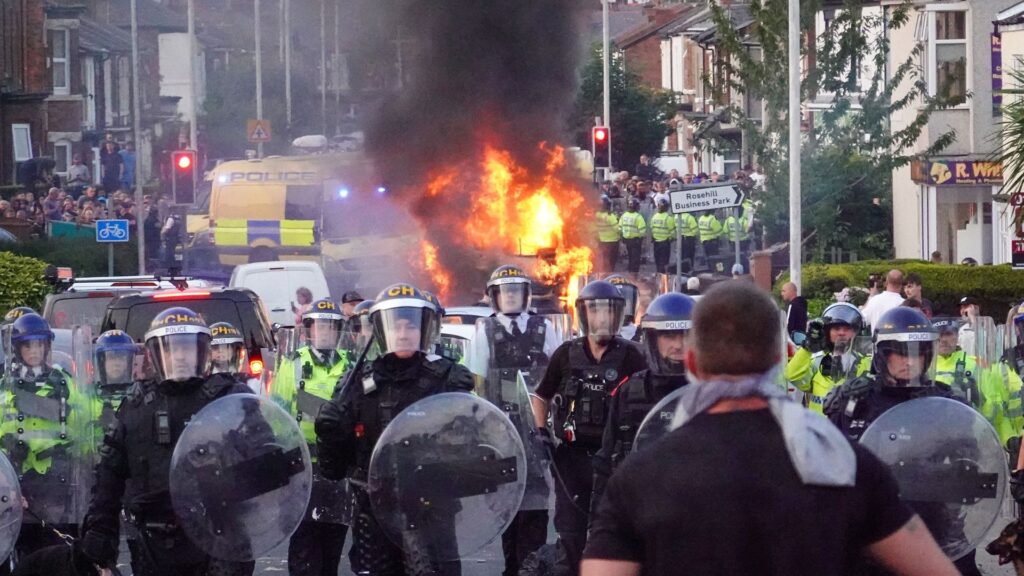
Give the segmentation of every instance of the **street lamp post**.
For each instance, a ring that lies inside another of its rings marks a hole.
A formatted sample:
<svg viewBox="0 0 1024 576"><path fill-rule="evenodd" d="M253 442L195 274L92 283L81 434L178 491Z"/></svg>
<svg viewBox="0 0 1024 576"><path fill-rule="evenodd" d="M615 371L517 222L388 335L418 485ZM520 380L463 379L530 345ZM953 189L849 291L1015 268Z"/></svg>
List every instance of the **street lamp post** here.
<svg viewBox="0 0 1024 576"><path fill-rule="evenodd" d="M802 278L802 235L801 212L801 156L800 109L801 103L800 76L800 31L799 0L789 0L788 47L789 69L789 214L790 236L789 240L790 260L790 281L795 284L799 294Z"/></svg>

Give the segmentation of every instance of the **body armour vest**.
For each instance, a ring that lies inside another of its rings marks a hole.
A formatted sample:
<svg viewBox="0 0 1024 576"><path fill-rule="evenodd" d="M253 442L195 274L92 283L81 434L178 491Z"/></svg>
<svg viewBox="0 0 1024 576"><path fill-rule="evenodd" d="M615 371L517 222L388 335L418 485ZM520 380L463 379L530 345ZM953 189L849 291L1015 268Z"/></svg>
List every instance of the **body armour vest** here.
<svg viewBox="0 0 1024 576"><path fill-rule="evenodd" d="M632 449L638 430L653 407L669 394L687 383L686 377L682 375L668 377L654 375L648 369L634 374L626 381L615 389L613 395L617 396L615 420L617 424L614 434L614 442L611 455L613 465L616 466L629 455ZM668 419L674 418L674 412L668 412Z"/></svg>
<svg viewBox="0 0 1024 576"><path fill-rule="evenodd" d="M616 336L613 343L597 363L591 360L585 349L587 337L580 337L570 342L568 366L563 372L560 397L556 396L555 428L561 439L571 445L586 449L595 449L600 447L607 414L610 393L623 378L619 371L625 358L627 347L633 345Z"/></svg>

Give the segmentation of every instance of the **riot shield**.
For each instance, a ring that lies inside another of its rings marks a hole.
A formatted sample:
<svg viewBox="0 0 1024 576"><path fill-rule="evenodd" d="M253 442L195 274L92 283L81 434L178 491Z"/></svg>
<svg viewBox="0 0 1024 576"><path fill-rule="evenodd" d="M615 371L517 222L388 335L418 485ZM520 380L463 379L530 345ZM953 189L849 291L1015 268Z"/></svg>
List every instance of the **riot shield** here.
<svg viewBox="0 0 1024 576"><path fill-rule="evenodd" d="M22 497L17 474L9 461L4 455L0 453L0 561L5 563L13 549L19 535L23 517Z"/></svg>
<svg viewBox="0 0 1024 576"><path fill-rule="evenodd" d="M686 387L675 390L668 394L650 410L637 430L633 445L633 451L635 452L647 447L663 437L673 430L672 424L674 420L677 404Z"/></svg>
<svg viewBox="0 0 1024 576"><path fill-rule="evenodd" d="M519 434L504 413L486 400L464 393L443 393L422 399L402 411L382 433L372 454L368 474L368 492L374 516L388 537L408 555L434 561L452 561L480 550L504 532L519 509L526 487L525 458Z"/></svg>
<svg viewBox="0 0 1024 576"><path fill-rule="evenodd" d="M216 558L232 561L251 561L266 553L289 538L305 515L311 491L312 471L308 449L295 419L269 400L249 394L233 394L214 401L196 414L180 436L172 456L170 471L170 492L174 512L184 531L196 546Z"/></svg>
<svg viewBox="0 0 1024 576"><path fill-rule="evenodd" d="M898 483L901 497L923 520L947 556L955 560L973 550L981 543L999 515L1007 484L1007 464L999 438L992 426L977 412L961 402L947 398L929 397L907 401L890 409L869 425L859 441L890 468Z"/></svg>
<svg viewBox="0 0 1024 576"><path fill-rule="evenodd" d="M828 363L819 367L823 371L827 369L827 375L837 387L858 376L857 372L861 362L861 358L872 354L873 345L870 334L859 333L849 342L840 341L832 344L831 357Z"/></svg>

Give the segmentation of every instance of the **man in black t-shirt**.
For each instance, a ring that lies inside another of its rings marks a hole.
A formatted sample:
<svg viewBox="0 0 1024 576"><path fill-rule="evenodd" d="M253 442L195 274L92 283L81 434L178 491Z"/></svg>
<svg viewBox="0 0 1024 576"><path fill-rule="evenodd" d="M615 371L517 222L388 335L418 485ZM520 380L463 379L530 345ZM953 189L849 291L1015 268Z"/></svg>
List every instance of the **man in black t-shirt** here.
<svg viewBox="0 0 1024 576"><path fill-rule="evenodd" d="M958 574L921 522L899 499L896 483L883 464L862 447L852 444L824 419L787 400L778 383L777 371L782 327L770 296L747 283L722 283L709 290L697 306L686 354L686 366L695 383L685 388L674 417L678 428L645 450L630 456L614 473L594 516L582 568L583 576L634 576L641 574L824 576L846 574L865 553L895 575L941 576ZM787 446L786 437L806 439L800 446Z"/></svg>
<svg viewBox="0 0 1024 576"><path fill-rule="evenodd" d="M556 435L561 442L553 454L552 472L556 478L554 526L559 536L559 544L564 554L560 560L559 573L577 573L586 537L593 483L592 459L601 445L610 394L614 387L634 373L647 368L646 358L636 345L617 336L624 313L625 300L618 288L609 282L595 281L584 287L576 301L577 316L584 336L562 344L553 353L544 376L533 397L535 422L542 437L552 442ZM549 402L554 404L554 434L547 429Z"/></svg>

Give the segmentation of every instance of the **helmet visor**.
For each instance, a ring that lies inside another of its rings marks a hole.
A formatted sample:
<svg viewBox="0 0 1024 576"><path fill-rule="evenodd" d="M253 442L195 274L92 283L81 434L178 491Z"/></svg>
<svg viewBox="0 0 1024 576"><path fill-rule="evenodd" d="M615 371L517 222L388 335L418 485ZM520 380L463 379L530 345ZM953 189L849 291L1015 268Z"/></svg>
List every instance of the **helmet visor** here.
<svg viewBox="0 0 1024 576"><path fill-rule="evenodd" d="M602 337L612 337L618 334L623 322L624 304L623 300L617 299L596 299L579 302L580 317L579 319L582 331L585 336Z"/></svg>
<svg viewBox="0 0 1024 576"><path fill-rule="evenodd" d="M660 330L646 327L643 331L644 347L648 360L649 367L652 373L661 376L668 376L681 375L685 373L684 360L686 345L687 330Z"/></svg>
<svg viewBox="0 0 1024 576"><path fill-rule="evenodd" d="M524 312L529 308L530 288L528 283L508 283L504 284L493 285L488 288L488 293L493 309L498 312L505 314L516 314Z"/></svg>
<svg viewBox="0 0 1024 576"><path fill-rule="evenodd" d="M147 344L157 376L162 381L183 381L193 378L204 376L207 371L210 347L210 335L201 333L186 333L182 334L170 334L148 339Z"/></svg>
<svg viewBox="0 0 1024 576"><path fill-rule="evenodd" d="M30 368L38 368L51 365L51 339L41 338L24 338L13 345L15 360L24 366Z"/></svg>
<svg viewBox="0 0 1024 576"><path fill-rule="evenodd" d="M342 328L342 321L333 319L311 318L307 318L304 323L307 329L308 336L310 345L314 348L321 350L328 350L337 348L340 345Z"/></svg>
<svg viewBox="0 0 1024 576"><path fill-rule="evenodd" d="M873 362L876 372L882 376L883 385L897 387L917 387L928 386L933 381L935 373L934 341L909 341L887 340L877 343Z"/></svg>
<svg viewBox="0 0 1024 576"><path fill-rule="evenodd" d="M109 350L97 354L97 373L100 385L104 386L132 384L133 380L133 370L136 353L131 350Z"/></svg>
<svg viewBox="0 0 1024 576"><path fill-rule="evenodd" d="M623 322L632 323L635 318L638 299L638 290L636 286L623 284L617 286L617 287L625 300Z"/></svg>
<svg viewBox="0 0 1024 576"><path fill-rule="evenodd" d="M381 347L382 354L393 353L401 357L406 357L416 352L432 352L440 327L438 314L432 309L421 307L403 307L376 310L371 316L376 340Z"/></svg>
<svg viewBox="0 0 1024 576"><path fill-rule="evenodd" d="M211 363L211 373L223 373L238 374L243 372L244 362L244 346L240 343L221 343L211 345L210 349Z"/></svg>

